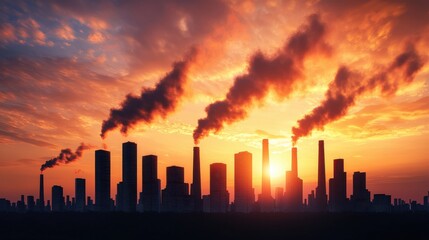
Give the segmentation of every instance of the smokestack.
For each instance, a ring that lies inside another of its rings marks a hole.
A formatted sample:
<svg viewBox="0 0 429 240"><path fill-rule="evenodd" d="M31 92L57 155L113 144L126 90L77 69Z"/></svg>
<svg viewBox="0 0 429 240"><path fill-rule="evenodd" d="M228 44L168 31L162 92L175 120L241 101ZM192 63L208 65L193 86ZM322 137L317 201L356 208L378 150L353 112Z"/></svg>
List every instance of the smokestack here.
<svg viewBox="0 0 429 240"><path fill-rule="evenodd" d="M318 210L325 210L327 205L326 183L325 170L325 160L324 145L324 141L320 139L319 144L318 165L318 185L316 189L316 201L318 206Z"/></svg>
<svg viewBox="0 0 429 240"><path fill-rule="evenodd" d="M298 148L294 147L292 149L292 173L296 176L298 176L297 155L297 149Z"/></svg>
<svg viewBox="0 0 429 240"><path fill-rule="evenodd" d="M39 191L39 202L40 206L39 206L41 211L43 211L45 206L44 197L44 175L42 174L40 174Z"/></svg>
<svg viewBox="0 0 429 240"><path fill-rule="evenodd" d="M263 139L262 142L262 190L262 195L265 197L271 197L271 191L269 169L270 168L269 159L269 143L268 139Z"/></svg>
<svg viewBox="0 0 429 240"><path fill-rule="evenodd" d="M201 206L201 184L200 163L200 148L195 146L193 149L193 181L191 187L191 196L194 200L194 206L196 211L199 211Z"/></svg>

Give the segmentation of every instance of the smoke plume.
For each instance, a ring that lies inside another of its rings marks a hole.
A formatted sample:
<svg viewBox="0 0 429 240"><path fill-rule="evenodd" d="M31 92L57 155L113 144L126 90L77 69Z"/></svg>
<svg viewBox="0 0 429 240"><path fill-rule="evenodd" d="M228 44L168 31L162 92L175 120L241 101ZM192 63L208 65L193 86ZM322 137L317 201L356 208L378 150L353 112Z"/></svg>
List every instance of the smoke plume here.
<svg viewBox="0 0 429 240"><path fill-rule="evenodd" d="M52 168L62 163L68 164L69 163L77 160L82 157L83 151L93 148L93 146L82 143L79 146L74 153L72 150L68 148L64 149L61 150L60 154L56 157L52 159L47 161L43 164L41 166L40 170L43 171L48 168Z"/></svg>
<svg viewBox="0 0 429 240"><path fill-rule="evenodd" d="M413 46L408 46L407 49L396 57L391 64L385 67L370 77L364 77L344 66L338 69L335 79L329 84L329 88L325 94L325 98L319 106L314 109L297 122L298 126L292 128L293 135L292 140L294 146L299 138L310 134L314 128L321 129L327 124L340 118L346 115L350 107L354 106L359 97L374 90L379 89L383 96L389 96L396 93L400 86L411 83L414 79L416 74L425 63L415 50Z"/></svg>
<svg viewBox="0 0 429 240"><path fill-rule="evenodd" d="M302 69L304 60L308 55L326 45L322 42L325 34L325 28L324 24L320 22L318 15L312 15L308 17L308 23L304 25L294 34L290 38L274 57L269 58L261 53L257 53L251 58L247 73L243 75L236 77L233 85L229 90L224 100L215 102L207 106L205 110L208 115L204 118L198 120L198 125L193 134L194 141L197 145L201 138L208 136L210 132L218 133L223 128L225 124L230 124L246 117L249 107L261 102L267 95L272 90L281 97L285 97L293 92L295 83L303 77Z"/></svg>
<svg viewBox="0 0 429 240"><path fill-rule="evenodd" d="M160 80L154 88L143 88L140 96L127 95L125 100L121 104L121 108L117 109L111 109L110 114L108 119L103 121L100 137L105 138L107 132L121 126L121 133L126 134L128 130L138 123L143 122L147 124L151 123L157 115L164 118L170 113L174 111L184 94L185 86L187 82L187 77L190 67L195 60L197 53L197 51L194 47L187 55L183 61L175 62L173 65L173 69Z"/></svg>

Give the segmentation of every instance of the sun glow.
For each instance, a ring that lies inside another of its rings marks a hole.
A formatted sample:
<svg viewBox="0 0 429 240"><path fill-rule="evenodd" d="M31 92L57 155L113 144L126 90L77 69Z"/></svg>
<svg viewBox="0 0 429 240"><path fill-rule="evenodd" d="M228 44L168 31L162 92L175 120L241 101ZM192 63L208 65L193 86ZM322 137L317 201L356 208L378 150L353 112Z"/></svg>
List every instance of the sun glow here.
<svg viewBox="0 0 429 240"><path fill-rule="evenodd" d="M271 179L278 178L280 178L283 174L283 170L279 165L275 164L270 164L269 174Z"/></svg>

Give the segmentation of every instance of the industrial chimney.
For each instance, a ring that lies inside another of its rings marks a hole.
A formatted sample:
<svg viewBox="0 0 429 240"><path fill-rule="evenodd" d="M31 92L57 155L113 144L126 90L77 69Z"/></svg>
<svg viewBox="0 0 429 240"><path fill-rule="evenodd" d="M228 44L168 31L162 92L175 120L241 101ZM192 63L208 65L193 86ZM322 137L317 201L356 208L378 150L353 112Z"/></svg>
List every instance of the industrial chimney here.
<svg viewBox="0 0 429 240"><path fill-rule="evenodd" d="M42 174L40 174L39 196L39 205L40 211L44 211L45 206L44 197L44 175Z"/></svg>

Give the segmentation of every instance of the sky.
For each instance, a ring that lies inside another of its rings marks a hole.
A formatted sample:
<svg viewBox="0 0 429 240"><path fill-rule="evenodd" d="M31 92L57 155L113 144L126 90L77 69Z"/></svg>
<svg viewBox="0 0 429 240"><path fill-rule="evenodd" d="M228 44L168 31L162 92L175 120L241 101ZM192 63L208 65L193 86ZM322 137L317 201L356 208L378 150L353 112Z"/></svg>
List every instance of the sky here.
<svg viewBox="0 0 429 240"><path fill-rule="evenodd" d="M291 169L291 148L294 143L298 150L299 175L304 181L304 197L317 186L317 140L325 140L327 180L333 176L333 159L344 158L350 196L353 171L367 171L367 188L373 193L386 193L395 198L422 200L429 190L429 55L429 2L424 0L373 0L241 1L234 0L182 1L130 1L1 1L0 21L0 196L16 201L21 194L38 196L38 181L41 165L58 156L63 149L78 150L79 154L69 162L45 169L45 194L50 198L51 185L62 185L66 195L74 196L74 178L86 178L88 195L94 197L94 150L105 148L111 152L111 194L114 199L117 183L121 180L122 142L131 141L138 143L138 192L141 192L141 156L152 154L158 155L158 175L165 188L165 167L175 165L185 167L185 182L192 183L192 149L197 143L200 148L203 195L209 193L209 164L217 162L227 163L227 186L233 201L234 177L234 153L250 151L253 157L253 185L258 195L261 187L262 139L268 138L270 142L270 172L272 189L285 186L285 172Z"/></svg>

